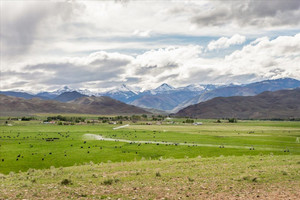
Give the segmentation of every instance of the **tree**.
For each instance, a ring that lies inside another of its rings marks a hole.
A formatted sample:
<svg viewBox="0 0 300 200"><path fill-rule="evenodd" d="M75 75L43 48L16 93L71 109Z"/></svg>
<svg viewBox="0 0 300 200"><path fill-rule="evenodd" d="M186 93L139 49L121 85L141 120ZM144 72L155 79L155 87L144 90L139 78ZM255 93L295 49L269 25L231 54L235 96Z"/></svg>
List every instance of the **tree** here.
<svg viewBox="0 0 300 200"><path fill-rule="evenodd" d="M230 123L237 123L237 119L235 118L229 118L228 121Z"/></svg>

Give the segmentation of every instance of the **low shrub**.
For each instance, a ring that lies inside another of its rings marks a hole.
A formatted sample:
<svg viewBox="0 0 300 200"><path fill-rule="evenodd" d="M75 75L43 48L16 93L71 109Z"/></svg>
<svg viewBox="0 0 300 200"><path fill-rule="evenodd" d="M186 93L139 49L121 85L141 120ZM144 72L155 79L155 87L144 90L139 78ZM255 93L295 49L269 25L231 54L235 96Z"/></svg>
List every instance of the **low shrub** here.
<svg viewBox="0 0 300 200"><path fill-rule="evenodd" d="M65 179L61 181L61 185L72 185L73 184L71 180L69 179Z"/></svg>

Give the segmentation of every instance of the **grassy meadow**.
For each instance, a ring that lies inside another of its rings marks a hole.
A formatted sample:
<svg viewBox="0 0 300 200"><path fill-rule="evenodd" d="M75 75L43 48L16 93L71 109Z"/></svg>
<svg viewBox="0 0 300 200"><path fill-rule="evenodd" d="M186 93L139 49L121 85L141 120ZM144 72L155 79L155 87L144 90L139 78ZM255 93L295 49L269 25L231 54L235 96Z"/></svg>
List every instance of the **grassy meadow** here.
<svg viewBox="0 0 300 200"><path fill-rule="evenodd" d="M0 199L299 199L300 195L299 185L300 181L300 155L282 155L278 156L266 155L259 155L257 156L238 156L199 158L170 159L109 163L89 163L81 166L63 167L58 168L52 167L45 170L39 170L31 169L26 172L16 173L11 173L8 175L0 175L1 184L0 193Z"/></svg>
<svg viewBox="0 0 300 200"><path fill-rule="evenodd" d="M28 121L10 121L8 126L2 117L0 131L0 177L3 181L0 193L0 199L12 198L50 198L54 191L71 198L98 197L122 198L153 199L157 197L174 199L180 197L184 198L188 196L196 198L206 197L214 191L215 198L228 195L234 194L236 198L242 198L248 186L252 187L249 192L259 190L266 191L270 196L273 185L276 189L284 182L287 192L291 195L297 196L300 192L293 192L293 188L299 191L300 175L300 122L276 121L238 121L238 123L229 123L225 121L218 123L213 120L197 120L204 123L198 126L181 122L185 119L167 120L158 125L153 121L151 126L143 122L122 122L130 126L114 130L118 125L103 123L72 125L45 124L40 120ZM36 192L22 193L18 196L13 196L9 191L28 190L28 188ZM111 141L98 140L85 136L89 134L100 136ZM73 181L71 186L69 183L61 185L62 178ZM45 185L56 188L47 192ZM260 188L264 184L271 186ZM131 184L136 190L132 190Z"/></svg>
<svg viewBox="0 0 300 200"><path fill-rule="evenodd" d="M43 124L38 121L31 121L27 122L19 121L15 121L12 126L1 125L0 130L1 143L0 150L0 173L8 174L10 172L26 171L30 168L39 169L53 167L80 165L91 161L95 163L158 159L163 158L183 158L230 156L257 155L300 155L300 122L294 122L249 121L234 123L216 123L212 121L203 122L203 125L180 124L144 125L137 123L121 129L113 130L113 128L121 125L98 124L82 125L69 125ZM91 134L100 135L105 138L119 139L123 139L134 142L107 141L95 140L85 137L85 134ZM141 143L138 141L150 141L153 143ZM168 142L167 144L155 143L156 142Z"/></svg>

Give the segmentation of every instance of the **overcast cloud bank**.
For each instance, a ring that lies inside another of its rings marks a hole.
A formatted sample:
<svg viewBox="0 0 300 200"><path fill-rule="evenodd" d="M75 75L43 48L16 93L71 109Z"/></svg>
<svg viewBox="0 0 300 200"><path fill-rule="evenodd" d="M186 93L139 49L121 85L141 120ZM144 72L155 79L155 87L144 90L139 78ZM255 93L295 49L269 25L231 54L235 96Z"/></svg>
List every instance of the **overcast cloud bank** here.
<svg viewBox="0 0 300 200"><path fill-rule="evenodd" d="M74 88L87 88L94 91L117 87L123 83L144 89L154 88L165 82L177 87L195 83L246 83L268 79L287 77L300 79L300 2L295 0L279 1L258 1L249 0L245 1L159 1L152 3L137 1L128 1L120 3L107 1L102 2L90 1L45 2L35 1L28 2L8 1L1 2L1 27L0 31L1 43L0 51L1 55L1 77L0 90L11 90L20 89L32 91L55 89L64 85L68 85Z"/></svg>

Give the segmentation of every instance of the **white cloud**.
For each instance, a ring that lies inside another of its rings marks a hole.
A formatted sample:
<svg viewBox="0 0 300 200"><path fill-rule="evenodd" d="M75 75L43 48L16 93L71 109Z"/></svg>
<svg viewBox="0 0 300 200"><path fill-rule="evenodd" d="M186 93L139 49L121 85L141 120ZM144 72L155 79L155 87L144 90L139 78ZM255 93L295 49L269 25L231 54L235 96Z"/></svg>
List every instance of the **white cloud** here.
<svg viewBox="0 0 300 200"><path fill-rule="evenodd" d="M155 3L140 1L130 1L124 4L111 1L80 1L58 2L31 1L25 3L21 1L7 1L1 2L1 51L2 59L7 59L8 56L20 59L23 53L27 55L23 60L40 55L52 56L52 54L69 55L74 52L104 50L131 47L133 42L126 41L126 37L131 41L139 37L150 38L156 35L169 35L172 40L172 35L192 36L231 36L238 32L243 35L252 34L259 35L280 30L299 29L300 5L299 1L276 1L266 1L224 2L214 1L159 1ZM149 51L147 42L140 42L135 47L144 48ZM164 40L153 42L152 48L160 48ZM84 38L88 38L87 45L78 45ZM123 41L110 41L114 37L123 37Z"/></svg>
<svg viewBox="0 0 300 200"><path fill-rule="evenodd" d="M179 80L188 78L188 74L192 67L196 67L195 65L198 61L202 52L202 47L198 45L190 45L188 46L180 46L176 47L172 46L164 48L148 51L142 54L137 56L130 66L131 67L130 72L133 76L138 76L140 80L138 84L145 89L153 88L154 87L161 83L167 82L177 87L184 80Z"/></svg>
<svg viewBox="0 0 300 200"><path fill-rule="evenodd" d="M236 51L229 55L225 57L224 64L230 66L226 71L226 73L238 74L253 73L262 79L289 77L300 79L300 34L293 36L280 36L273 40L266 37L260 38L253 42L248 45L244 46L242 50Z"/></svg>
<svg viewBox="0 0 300 200"><path fill-rule="evenodd" d="M188 61L195 58L198 58L199 56L202 52L202 47L198 45L190 45L188 46L180 46L176 47L174 46L170 46L166 48L162 48L155 50L148 51L142 54L143 55L138 55L135 60L135 64L137 64L143 67L151 68L155 67L159 68L169 66L171 62L172 63L175 63L183 65Z"/></svg>
<svg viewBox="0 0 300 200"><path fill-rule="evenodd" d="M211 51L217 49L222 49L227 48L233 45L238 45L242 44L246 41L246 37L244 36L238 35L240 34L235 34L230 38L226 37L222 37L215 41L216 40L211 41L207 46L208 50Z"/></svg>
<svg viewBox="0 0 300 200"><path fill-rule="evenodd" d="M150 37L152 32L150 31L152 30L143 31L137 30L136 29L133 33L134 36L143 37Z"/></svg>
<svg viewBox="0 0 300 200"><path fill-rule="evenodd" d="M167 82L175 86L193 83L244 82L268 78L272 78L289 76L299 79L299 35L277 37L281 35L293 35L300 30L299 18L300 16L299 1L258 1L249 0L245 1L178 1L160 1L156 3L140 1L130 1L124 4L111 1L32 2L10 1L1 2L1 28L0 33L1 41L1 89L25 89L34 90L67 84L74 87L87 87L97 89L116 86L122 82L146 88L151 88L163 82ZM254 41L232 53L230 49L225 49L235 45L243 45L246 39ZM216 57L217 53L223 50L228 55L224 58ZM220 38L210 42L205 48L211 52L206 52L204 47L211 38Z"/></svg>
<svg viewBox="0 0 300 200"><path fill-rule="evenodd" d="M0 32L1 38L1 54L3 58L8 57L18 57L30 50L30 48L34 43L41 36L52 34L57 31L57 29L60 25L68 22L74 20L78 14L85 9L82 5L75 2L70 3L68 2L53 2L33 1L27 2L5 1L0 3L1 9L1 16L0 20L1 26Z"/></svg>
<svg viewBox="0 0 300 200"><path fill-rule="evenodd" d="M159 83L167 82L175 86L181 86L192 83L244 83L269 79L288 77L300 79L300 34L293 36L282 36L271 40L265 37L259 38L256 41L244 46L242 49L229 54L223 58L204 58L202 52L202 46L171 47L149 51L137 57L133 60L134 68L134 75L139 76L140 80L139 84L149 88L153 87Z"/></svg>
<svg viewBox="0 0 300 200"><path fill-rule="evenodd" d="M126 75L127 65L133 61L133 57L117 53L111 53L100 51L91 54L85 57L68 57L55 60L50 60L42 62L32 62L22 66L22 67L17 70L1 70L1 76L3 85L1 87L4 89L15 86L15 87L30 88L35 91L39 88L44 88L46 89L54 86L58 87L61 85L69 85L76 88L88 85L92 83L96 83L95 87L102 85L103 88L110 86L116 82L126 81L124 75ZM16 81L20 82L21 81L26 82L26 85L15 85Z"/></svg>
<svg viewBox="0 0 300 200"><path fill-rule="evenodd" d="M201 8L188 9L194 14L191 21L201 27L209 26L213 27L214 26L222 27L230 25L236 26L240 28L247 27L258 27L263 29L267 27L289 27L299 25L299 21L300 13L299 9L300 7L300 1L290 0L281 1L283 0L261 1L254 0L240 1L212 1L206 5L207 9L202 11Z"/></svg>
<svg viewBox="0 0 300 200"><path fill-rule="evenodd" d="M68 85L74 88L82 88L86 87L93 90L99 90L125 83L132 86L147 89L153 88L162 83L166 82L177 87L195 83L244 83L266 79L289 77L300 79L300 34L293 36L282 36L271 40L265 37L259 38L255 41L232 53L223 58L204 58L202 51L203 47L196 45L169 47L148 51L135 57L130 56L118 53L110 53L102 51L93 53L87 56L81 57L72 57L55 60L25 64L17 70L1 70L1 81L3 89L12 88L20 89L29 88L41 88L58 87L61 85Z"/></svg>

